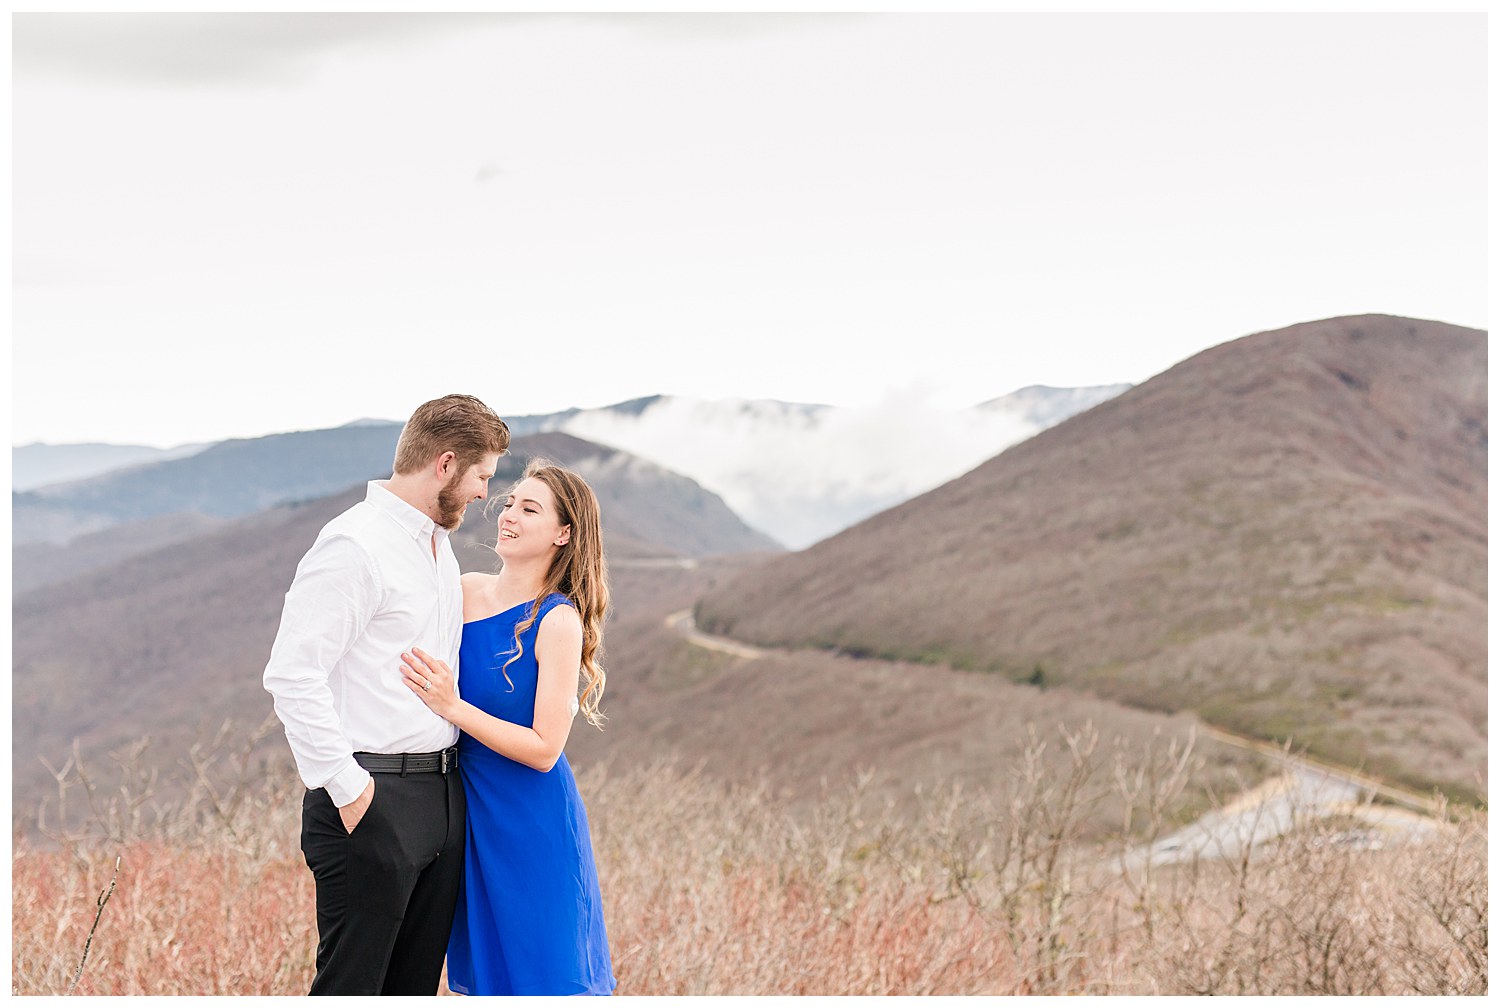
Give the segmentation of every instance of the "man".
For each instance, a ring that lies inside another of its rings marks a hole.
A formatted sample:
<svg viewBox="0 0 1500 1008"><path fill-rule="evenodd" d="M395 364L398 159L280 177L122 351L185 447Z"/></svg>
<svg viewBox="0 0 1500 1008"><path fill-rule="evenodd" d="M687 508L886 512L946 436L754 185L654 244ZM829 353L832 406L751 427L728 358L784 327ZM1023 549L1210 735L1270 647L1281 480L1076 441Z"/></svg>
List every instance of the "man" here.
<svg viewBox="0 0 1500 1008"><path fill-rule="evenodd" d="M390 480L369 482L366 498L327 524L296 569L264 678L307 790L303 803L302 850L315 879L319 940L312 994L436 994L461 877L464 838L463 791L455 771L457 729L427 709L403 683L401 653L418 647L457 665L462 616L460 573L449 539L471 501L484 499L500 455L509 448L509 428L492 410L472 396L450 395L419 406L401 432Z"/></svg>

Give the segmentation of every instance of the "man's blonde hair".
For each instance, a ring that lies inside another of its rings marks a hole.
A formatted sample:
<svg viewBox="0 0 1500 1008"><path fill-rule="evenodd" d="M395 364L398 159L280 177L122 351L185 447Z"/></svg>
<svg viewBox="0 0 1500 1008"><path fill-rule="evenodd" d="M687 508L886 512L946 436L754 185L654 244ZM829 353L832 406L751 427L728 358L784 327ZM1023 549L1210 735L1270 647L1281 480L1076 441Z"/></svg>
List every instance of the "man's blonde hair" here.
<svg viewBox="0 0 1500 1008"><path fill-rule="evenodd" d="M485 455L506 453L511 435L505 422L483 402L473 396L453 394L421 404L407 422L398 441L392 470L399 475L409 474L421 469L443 452L453 451L459 466L465 468L478 462Z"/></svg>

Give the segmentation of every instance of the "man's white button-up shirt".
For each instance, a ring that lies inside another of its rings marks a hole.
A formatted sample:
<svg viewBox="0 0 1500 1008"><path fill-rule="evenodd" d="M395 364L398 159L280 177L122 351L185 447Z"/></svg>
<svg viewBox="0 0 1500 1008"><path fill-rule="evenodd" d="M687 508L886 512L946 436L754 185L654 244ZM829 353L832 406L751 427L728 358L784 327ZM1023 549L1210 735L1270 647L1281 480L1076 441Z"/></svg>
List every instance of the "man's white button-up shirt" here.
<svg viewBox="0 0 1500 1008"><path fill-rule="evenodd" d="M326 788L335 805L347 805L361 795L371 776L353 759L353 752L391 753L439 751L456 743L458 729L429 710L403 682L401 653L416 646L447 662L457 677L462 615L460 571L446 530L390 492L383 481L371 481L365 499L327 524L302 560L286 596L281 623L263 679L285 731L303 782L309 789Z"/></svg>

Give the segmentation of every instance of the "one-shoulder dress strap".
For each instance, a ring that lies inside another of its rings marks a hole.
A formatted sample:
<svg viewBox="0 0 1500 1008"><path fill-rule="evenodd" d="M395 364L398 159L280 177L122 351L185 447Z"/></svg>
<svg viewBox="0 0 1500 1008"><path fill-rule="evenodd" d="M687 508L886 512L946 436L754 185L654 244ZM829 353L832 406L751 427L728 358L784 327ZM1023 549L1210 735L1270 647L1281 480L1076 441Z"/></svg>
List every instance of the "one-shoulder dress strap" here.
<svg viewBox="0 0 1500 1008"><path fill-rule="evenodd" d="M537 624L554 608L560 604L573 605L565 594L558 592L553 592L544 598L538 607L537 618Z"/></svg>

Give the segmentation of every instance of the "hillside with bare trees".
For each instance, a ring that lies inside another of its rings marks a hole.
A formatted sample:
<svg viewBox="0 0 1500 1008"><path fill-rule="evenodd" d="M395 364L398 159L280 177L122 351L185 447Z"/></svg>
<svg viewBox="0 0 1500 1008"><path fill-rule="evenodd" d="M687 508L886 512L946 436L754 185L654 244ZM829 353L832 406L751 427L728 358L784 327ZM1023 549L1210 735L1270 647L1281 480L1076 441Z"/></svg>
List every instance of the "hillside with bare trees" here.
<svg viewBox="0 0 1500 1008"><path fill-rule="evenodd" d="M1212 724L1265 739L1288 739L1333 762L1469 799L1484 793L1487 743L1487 333L1445 324L1385 316L1330 319L1245 337L1200 353L1134 389L1017 445L968 474L801 552L774 558L715 585L696 607L700 627L748 642L956 666L1046 687L1066 685L1152 711L1193 711Z"/></svg>

